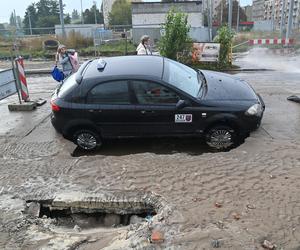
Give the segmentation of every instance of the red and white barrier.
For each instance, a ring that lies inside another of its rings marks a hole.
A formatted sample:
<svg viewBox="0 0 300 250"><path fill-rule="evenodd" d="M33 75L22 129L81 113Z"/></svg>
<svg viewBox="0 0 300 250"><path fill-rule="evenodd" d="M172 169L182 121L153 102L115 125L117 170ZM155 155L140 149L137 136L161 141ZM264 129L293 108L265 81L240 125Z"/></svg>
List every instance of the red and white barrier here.
<svg viewBox="0 0 300 250"><path fill-rule="evenodd" d="M24 66L24 61L22 57L20 57L15 60L16 62L16 66L18 71L19 81L20 79L20 84L21 94L22 98L25 102L29 100L29 94L27 84L25 73Z"/></svg>
<svg viewBox="0 0 300 250"><path fill-rule="evenodd" d="M285 45L292 44L294 43L294 39L281 39L276 38L272 39L251 39L247 42L249 42L249 45L275 45L280 44Z"/></svg>

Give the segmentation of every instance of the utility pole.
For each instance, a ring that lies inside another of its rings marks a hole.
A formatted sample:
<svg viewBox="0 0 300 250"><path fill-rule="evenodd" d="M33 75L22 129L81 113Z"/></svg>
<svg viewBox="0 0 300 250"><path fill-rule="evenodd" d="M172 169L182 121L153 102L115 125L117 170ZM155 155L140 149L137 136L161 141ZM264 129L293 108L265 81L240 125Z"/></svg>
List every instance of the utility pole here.
<svg viewBox="0 0 300 250"><path fill-rule="evenodd" d="M237 2L237 24L236 31L238 34L239 30L239 14L240 16L239 10L240 6L239 8L239 0Z"/></svg>
<svg viewBox="0 0 300 250"><path fill-rule="evenodd" d="M97 15L96 11L97 5L96 7L96 3L94 0L94 12L95 20L95 24L97 24Z"/></svg>
<svg viewBox="0 0 300 250"><path fill-rule="evenodd" d="M222 26L223 18L223 0L221 0L221 11L220 22L220 26Z"/></svg>
<svg viewBox="0 0 300 250"><path fill-rule="evenodd" d="M209 4L210 2L209 6L210 4L209 11L209 39L211 43L212 39L212 18L213 0L208 0L210 1Z"/></svg>
<svg viewBox="0 0 300 250"><path fill-rule="evenodd" d="M274 29L275 23L275 16L274 18L275 12L275 0L272 0L272 12L271 16L272 14L271 19L272 30L274 33L275 27Z"/></svg>
<svg viewBox="0 0 300 250"><path fill-rule="evenodd" d="M30 11L28 12L29 24L30 33L32 36L33 32L32 34L32 29L31 18Z"/></svg>
<svg viewBox="0 0 300 250"><path fill-rule="evenodd" d="M289 11L288 21L288 25L286 35L286 39L289 39L290 36L292 31L293 21L293 12L294 4L294 0L290 0Z"/></svg>
<svg viewBox="0 0 300 250"><path fill-rule="evenodd" d="M18 29L18 25L17 20L15 9L14 10L14 23L16 27L16 29Z"/></svg>
<svg viewBox="0 0 300 250"><path fill-rule="evenodd" d="M63 8L63 5L62 0L59 0L60 14L60 19L62 30L62 34L63 38L66 38L66 36L64 24Z"/></svg>
<svg viewBox="0 0 300 250"><path fill-rule="evenodd" d="M81 1L81 23L84 24L83 12L82 1L82 0Z"/></svg>
<svg viewBox="0 0 300 250"><path fill-rule="evenodd" d="M284 34L285 22L285 0L282 0L281 18L280 29L281 37L282 39L284 35L283 32Z"/></svg>
<svg viewBox="0 0 300 250"><path fill-rule="evenodd" d="M232 0L228 0L228 27L231 32L232 22Z"/></svg>

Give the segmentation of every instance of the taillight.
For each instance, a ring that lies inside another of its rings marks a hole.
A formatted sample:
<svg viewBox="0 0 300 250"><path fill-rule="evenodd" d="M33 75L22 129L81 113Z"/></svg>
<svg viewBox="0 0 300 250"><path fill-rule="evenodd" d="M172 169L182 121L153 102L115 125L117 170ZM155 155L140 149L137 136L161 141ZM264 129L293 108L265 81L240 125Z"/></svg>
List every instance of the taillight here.
<svg viewBox="0 0 300 250"><path fill-rule="evenodd" d="M60 107L56 104L55 103L54 101L56 100L51 100L50 102L52 111L56 112L60 111Z"/></svg>

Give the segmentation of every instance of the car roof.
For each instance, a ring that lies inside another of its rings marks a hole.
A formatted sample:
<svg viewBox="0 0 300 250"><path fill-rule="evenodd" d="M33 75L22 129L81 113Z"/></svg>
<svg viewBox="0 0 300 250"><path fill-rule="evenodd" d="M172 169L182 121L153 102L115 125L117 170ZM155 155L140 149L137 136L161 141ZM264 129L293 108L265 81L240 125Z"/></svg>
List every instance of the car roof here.
<svg viewBox="0 0 300 250"><path fill-rule="evenodd" d="M161 79L163 71L163 63L164 59L160 56L144 56L141 55L137 56L124 56L104 58L103 59L106 63L105 67L102 71L97 69L98 59L93 60L87 68L84 74L84 78L94 78L114 76L114 77L123 76L145 76L157 78Z"/></svg>

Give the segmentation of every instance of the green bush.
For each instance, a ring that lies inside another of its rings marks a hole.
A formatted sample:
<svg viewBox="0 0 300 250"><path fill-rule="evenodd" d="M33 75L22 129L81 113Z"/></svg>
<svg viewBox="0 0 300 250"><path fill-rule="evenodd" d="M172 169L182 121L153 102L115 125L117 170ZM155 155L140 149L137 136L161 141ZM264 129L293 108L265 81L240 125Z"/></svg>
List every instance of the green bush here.
<svg viewBox="0 0 300 250"><path fill-rule="evenodd" d="M192 50L192 45L191 40L188 34L190 30L190 26L188 24L187 19L187 15L183 13L175 11L174 9L171 9L167 15L166 22L162 27L165 31L165 33L162 37L159 46L160 54L171 59L176 60L178 53L184 53L188 52Z"/></svg>
<svg viewBox="0 0 300 250"><path fill-rule="evenodd" d="M230 64L231 64L231 62L229 56L231 51L232 41L234 34L227 26L223 26L217 31L217 35L214 40L215 42L220 43L220 48L219 63L221 67L224 67Z"/></svg>

